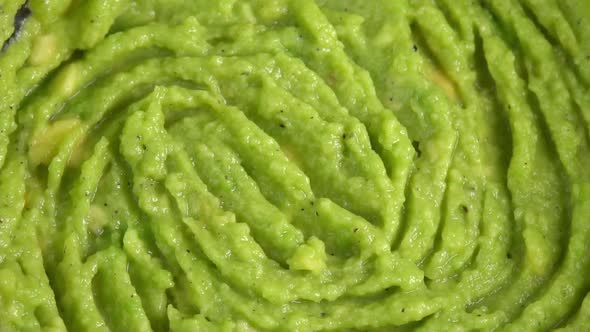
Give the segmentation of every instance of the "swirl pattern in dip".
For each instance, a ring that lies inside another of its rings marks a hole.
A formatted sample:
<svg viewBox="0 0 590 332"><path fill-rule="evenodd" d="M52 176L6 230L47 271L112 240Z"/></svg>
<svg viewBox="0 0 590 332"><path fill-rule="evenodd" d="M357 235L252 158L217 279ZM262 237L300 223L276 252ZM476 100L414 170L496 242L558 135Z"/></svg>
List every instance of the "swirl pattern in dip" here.
<svg viewBox="0 0 590 332"><path fill-rule="evenodd" d="M576 0L396 1L309 0L193 1L167 0L17 0L0 2L0 39L5 42L0 58L0 331L469 331L473 330L544 331L559 327L575 332L590 328L590 3ZM15 13L31 12L23 22L14 22Z"/></svg>

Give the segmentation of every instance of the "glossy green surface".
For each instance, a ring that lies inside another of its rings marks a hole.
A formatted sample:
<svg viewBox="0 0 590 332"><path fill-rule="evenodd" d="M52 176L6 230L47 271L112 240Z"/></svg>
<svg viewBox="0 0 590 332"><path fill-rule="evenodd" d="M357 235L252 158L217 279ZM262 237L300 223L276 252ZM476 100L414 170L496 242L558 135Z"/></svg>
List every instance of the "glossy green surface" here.
<svg viewBox="0 0 590 332"><path fill-rule="evenodd" d="M558 327L574 332L590 329L590 2L574 0L397 1L309 0L191 1L171 0L29 0L31 14L0 56L0 331L493 331L545 331ZM13 35L13 19L24 0L0 0L0 41Z"/></svg>

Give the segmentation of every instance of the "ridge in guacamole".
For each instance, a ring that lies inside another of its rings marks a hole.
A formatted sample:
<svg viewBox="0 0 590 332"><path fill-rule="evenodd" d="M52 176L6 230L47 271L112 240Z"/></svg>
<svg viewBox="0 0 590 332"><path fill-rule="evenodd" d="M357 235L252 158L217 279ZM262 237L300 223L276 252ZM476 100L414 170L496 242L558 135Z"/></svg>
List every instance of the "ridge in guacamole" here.
<svg viewBox="0 0 590 332"><path fill-rule="evenodd" d="M590 2L575 0L414 1L410 0L218 0L8 0L0 2L0 189L0 331L550 331L589 331L590 325Z"/></svg>

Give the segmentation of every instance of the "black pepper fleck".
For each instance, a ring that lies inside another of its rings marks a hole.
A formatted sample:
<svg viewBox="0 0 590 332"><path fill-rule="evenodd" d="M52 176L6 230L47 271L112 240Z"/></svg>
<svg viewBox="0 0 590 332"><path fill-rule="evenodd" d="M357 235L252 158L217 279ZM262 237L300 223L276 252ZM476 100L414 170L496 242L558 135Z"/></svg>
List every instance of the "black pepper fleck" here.
<svg viewBox="0 0 590 332"><path fill-rule="evenodd" d="M461 205L461 208L464 213L468 213L469 211L468 207L465 205Z"/></svg>

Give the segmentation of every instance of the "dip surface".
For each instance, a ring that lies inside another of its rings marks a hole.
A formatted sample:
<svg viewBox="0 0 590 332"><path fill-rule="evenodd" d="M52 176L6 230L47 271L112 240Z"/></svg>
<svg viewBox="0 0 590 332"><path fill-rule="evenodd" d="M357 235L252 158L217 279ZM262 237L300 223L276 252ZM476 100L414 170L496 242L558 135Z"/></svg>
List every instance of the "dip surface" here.
<svg viewBox="0 0 590 332"><path fill-rule="evenodd" d="M0 135L0 331L547 331L558 327L570 331L590 331L590 2L579 0L487 0L483 1L337 0L192 0L5 0L0 5Z"/></svg>

